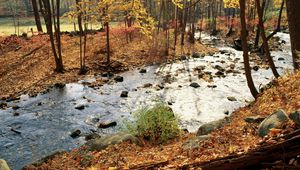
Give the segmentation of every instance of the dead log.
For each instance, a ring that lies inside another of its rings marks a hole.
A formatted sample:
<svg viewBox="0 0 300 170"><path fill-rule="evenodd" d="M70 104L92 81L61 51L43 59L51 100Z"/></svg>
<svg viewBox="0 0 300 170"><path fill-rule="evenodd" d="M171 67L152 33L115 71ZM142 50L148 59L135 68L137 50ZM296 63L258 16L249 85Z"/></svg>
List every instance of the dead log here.
<svg viewBox="0 0 300 170"><path fill-rule="evenodd" d="M182 166L181 168L190 168L199 167L205 170L213 170L217 169L220 170L243 169L252 168L258 169L262 167L262 163L271 163L280 160L284 161L296 157L300 154L300 138L299 131L295 132L296 136L292 137L291 138L273 145L264 145L254 150L244 154L240 155L237 154L207 162L200 162Z"/></svg>

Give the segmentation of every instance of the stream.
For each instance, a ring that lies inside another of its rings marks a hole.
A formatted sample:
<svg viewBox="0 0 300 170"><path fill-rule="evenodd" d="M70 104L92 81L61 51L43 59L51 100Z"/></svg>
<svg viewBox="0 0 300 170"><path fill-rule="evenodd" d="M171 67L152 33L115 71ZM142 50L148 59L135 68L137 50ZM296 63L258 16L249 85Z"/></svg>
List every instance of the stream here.
<svg viewBox="0 0 300 170"><path fill-rule="evenodd" d="M253 99L247 86L243 68L242 52L224 45L216 45L220 52L212 55L178 60L170 63L145 67L147 73L142 73L137 69L128 71L118 75L124 78L124 82L114 82L112 78L109 84L92 88L86 85L102 77L101 75L93 76L88 76L82 81L68 84L64 87L53 87L46 93L31 97L24 95L17 101L7 102L9 108L0 111L0 158L4 159L16 170L20 169L25 165L36 161L57 151L64 150L71 150L85 143L84 135L95 132L102 136L116 133L124 129L124 120L132 118L131 113L142 107L153 104L157 101L167 102L179 119L181 128L186 129L190 132L196 132L199 126L205 123L224 118L238 108L249 104ZM280 33L276 35L283 42L278 51L273 51L274 60L280 74L292 69L292 59L290 51L289 34ZM270 69L261 68L256 71L252 70L253 78L258 89L269 82L274 78ZM117 122L116 126L108 128L98 128L94 122ZM202 42L213 42L216 38L201 34ZM77 138L73 138L69 135L76 130L81 130L81 135ZM128 91L128 97L120 97L121 91ZM198 83L200 87L190 87L191 83Z"/></svg>

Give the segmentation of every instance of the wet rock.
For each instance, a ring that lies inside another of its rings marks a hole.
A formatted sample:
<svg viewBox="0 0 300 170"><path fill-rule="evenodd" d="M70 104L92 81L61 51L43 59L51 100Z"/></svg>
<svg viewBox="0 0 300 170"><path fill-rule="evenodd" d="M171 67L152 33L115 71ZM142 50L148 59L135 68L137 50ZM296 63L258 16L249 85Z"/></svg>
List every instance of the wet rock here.
<svg viewBox="0 0 300 170"><path fill-rule="evenodd" d="M282 57L279 57L278 60L279 61L283 61L286 60Z"/></svg>
<svg viewBox="0 0 300 170"><path fill-rule="evenodd" d="M260 123L266 118L258 115L256 116L250 116L245 118L244 121L248 123Z"/></svg>
<svg viewBox="0 0 300 170"><path fill-rule="evenodd" d="M196 52L195 51L192 55L192 58L201 58L201 54Z"/></svg>
<svg viewBox="0 0 300 170"><path fill-rule="evenodd" d="M96 117L92 117L94 118L88 118L85 120L85 124L86 123L90 125L93 125L94 126L99 123L100 119Z"/></svg>
<svg viewBox="0 0 300 170"><path fill-rule="evenodd" d="M123 82L124 80L125 79L121 76L117 76L113 79L117 82Z"/></svg>
<svg viewBox="0 0 300 170"><path fill-rule="evenodd" d="M207 135L200 135L202 136L197 136L194 138L190 139L184 143L183 142L183 147L185 150L189 150L199 148L200 146L200 142L205 140L209 138L209 136Z"/></svg>
<svg viewBox="0 0 300 170"><path fill-rule="evenodd" d="M120 97L124 97L122 98L128 97L128 91L122 91Z"/></svg>
<svg viewBox="0 0 300 170"><path fill-rule="evenodd" d="M64 83L55 83L54 87L57 88L63 88L67 85Z"/></svg>
<svg viewBox="0 0 300 170"><path fill-rule="evenodd" d="M75 106L75 109L80 110L81 110L85 109L85 105L81 104L83 105L79 105Z"/></svg>
<svg viewBox="0 0 300 170"><path fill-rule="evenodd" d="M148 88L153 86L152 85L151 83L147 83L143 85L144 88Z"/></svg>
<svg viewBox="0 0 300 170"><path fill-rule="evenodd" d="M42 102L40 102L36 105L41 106L42 104Z"/></svg>
<svg viewBox="0 0 300 170"><path fill-rule="evenodd" d="M15 116L15 117L20 115L20 113L16 112L15 113L14 111L13 116Z"/></svg>
<svg viewBox="0 0 300 170"><path fill-rule="evenodd" d="M10 168L5 160L1 159L0 160L0 170L10 170Z"/></svg>
<svg viewBox="0 0 300 170"><path fill-rule="evenodd" d="M121 143L127 141L129 141L137 145L142 146L143 146L143 143L136 137L131 134L125 133L119 133L111 136L109 136L102 138L94 139L90 140L86 143L87 149L90 151L100 151L106 148L110 145L113 145Z"/></svg>
<svg viewBox="0 0 300 170"><path fill-rule="evenodd" d="M286 41L285 40L281 40L280 44L281 43L282 44L286 44Z"/></svg>
<svg viewBox="0 0 300 170"><path fill-rule="evenodd" d="M15 106L12 106L13 111L14 110L18 110L20 107L17 105L13 105Z"/></svg>
<svg viewBox="0 0 300 170"><path fill-rule="evenodd" d="M85 136L85 140L88 141L94 139L99 139L102 137L96 133L92 133L90 134L89 134Z"/></svg>
<svg viewBox="0 0 300 170"><path fill-rule="evenodd" d="M214 74L218 77L224 77L225 76L224 72L220 71L218 71Z"/></svg>
<svg viewBox="0 0 300 170"><path fill-rule="evenodd" d="M4 103L0 103L0 109L4 109L3 110L7 108L8 107L7 103L3 102Z"/></svg>
<svg viewBox="0 0 300 170"><path fill-rule="evenodd" d="M236 101L238 100L234 97L231 96L226 98L230 101Z"/></svg>
<svg viewBox="0 0 300 170"><path fill-rule="evenodd" d="M73 131L70 135L72 138L76 138L80 136L81 132L78 128L77 130Z"/></svg>
<svg viewBox="0 0 300 170"><path fill-rule="evenodd" d="M259 66L255 66L252 68L254 71L258 71L260 67Z"/></svg>
<svg viewBox="0 0 300 170"><path fill-rule="evenodd" d="M230 51L226 50L219 50L219 53L222 54L230 53Z"/></svg>
<svg viewBox="0 0 300 170"><path fill-rule="evenodd" d="M147 70L145 69L140 69L139 73L147 73Z"/></svg>
<svg viewBox="0 0 300 170"><path fill-rule="evenodd" d="M216 88L218 86L216 85L207 85L208 88Z"/></svg>
<svg viewBox="0 0 300 170"><path fill-rule="evenodd" d="M214 68L222 72L226 71L225 70L223 67L219 65L215 65Z"/></svg>
<svg viewBox="0 0 300 170"><path fill-rule="evenodd" d="M104 77L110 78L113 77L114 74L109 72L104 72L106 73L102 73L101 76Z"/></svg>
<svg viewBox="0 0 300 170"><path fill-rule="evenodd" d="M298 110L294 112L289 115L289 118L299 126L300 126L300 110Z"/></svg>
<svg viewBox="0 0 300 170"><path fill-rule="evenodd" d="M112 127L117 125L117 122L113 121L106 121L108 122L103 122L99 123L98 127L101 128L107 128Z"/></svg>
<svg viewBox="0 0 300 170"><path fill-rule="evenodd" d="M226 117L226 118L219 120L207 123L200 126L197 132L197 136L206 135L217 129L218 129L224 126L229 123L230 123L229 118Z"/></svg>
<svg viewBox="0 0 300 170"><path fill-rule="evenodd" d="M268 134L270 130L270 129L274 128L278 128L284 123L288 121L288 117L284 111L283 110L279 110L273 113L265 119L261 123L258 128L258 135L262 137Z"/></svg>
<svg viewBox="0 0 300 170"><path fill-rule="evenodd" d="M229 115L229 111L227 110L225 111L224 112L225 115Z"/></svg>
<svg viewBox="0 0 300 170"><path fill-rule="evenodd" d="M161 90L164 89L164 86L160 84L157 84L156 87L157 90Z"/></svg>
<svg viewBox="0 0 300 170"><path fill-rule="evenodd" d="M181 61L186 60L189 58L187 56L183 55L181 57L180 55L180 60L183 60Z"/></svg>
<svg viewBox="0 0 300 170"><path fill-rule="evenodd" d="M190 84L190 87L197 88L201 87L200 86L198 83L194 82Z"/></svg>

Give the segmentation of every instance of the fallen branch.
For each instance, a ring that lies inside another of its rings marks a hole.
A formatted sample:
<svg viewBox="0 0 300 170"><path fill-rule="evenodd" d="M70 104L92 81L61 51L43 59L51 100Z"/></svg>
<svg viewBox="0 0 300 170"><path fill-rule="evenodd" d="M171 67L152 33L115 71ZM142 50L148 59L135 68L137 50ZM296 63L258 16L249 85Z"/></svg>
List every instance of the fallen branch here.
<svg viewBox="0 0 300 170"><path fill-rule="evenodd" d="M286 135L289 137L292 135L296 135L282 142L272 145L264 145L258 148L257 149L241 155L237 154L207 162L200 162L184 165L180 168L188 168L199 167L205 170L216 170L214 169L223 170L235 169L246 168L253 168L258 169L262 167L262 163L274 162L280 160L287 160L295 157L300 155L300 138L299 131ZM282 138L285 139L285 137Z"/></svg>
<svg viewBox="0 0 300 170"><path fill-rule="evenodd" d="M34 49L28 53L20 57L22 57L23 58L28 56L34 53L38 50L42 48L44 45L42 45Z"/></svg>

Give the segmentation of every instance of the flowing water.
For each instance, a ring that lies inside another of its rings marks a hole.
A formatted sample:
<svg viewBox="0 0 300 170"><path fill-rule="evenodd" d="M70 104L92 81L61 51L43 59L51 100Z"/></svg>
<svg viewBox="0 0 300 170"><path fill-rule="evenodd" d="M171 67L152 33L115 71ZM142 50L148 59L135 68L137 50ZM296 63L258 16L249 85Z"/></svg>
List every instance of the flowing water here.
<svg viewBox="0 0 300 170"><path fill-rule="evenodd" d="M21 169L24 165L28 164L59 150L71 150L83 144L85 135L95 132L102 136L112 134L123 130L124 124L124 119L132 119L131 113L144 106L153 104L158 100L169 103L175 114L179 117L181 127L187 129L191 132L195 132L199 126L205 123L223 118L238 108L246 105L253 100L246 83L242 60L242 52L237 51L230 47L220 45L216 46L223 52L201 58L191 58L162 65L145 67L147 73L142 74L137 70L132 70L119 75L125 78L123 82L113 82L94 88L83 85L102 77L98 76L88 77L80 82L68 84L63 88L52 88L47 94L40 94L34 98L23 95L19 101L8 102L9 106L18 105L19 109L15 110L11 107L5 110L0 110L0 158L5 159L15 169ZM286 42L281 47L282 51L271 52L281 75L287 70L293 69L288 34L279 33L276 35ZM199 74L195 69L202 65L202 71L214 75L217 71L216 66L226 69L234 65L235 72L225 73L225 77L213 76L212 81L206 81L198 78ZM262 68L257 71L252 71L254 80L257 87L264 85L271 81L273 77L271 70ZM94 119L100 122L117 121L117 126L105 129L99 128L93 124ZM69 134L78 129L82 132L80 138L72 138ZM202 40L211 43L214 38L202 34ZM122 91L128 91L128 98L119 97ZM195 89L189 85L193 82L197 83L201 86ZM77 106L84 106L83 110L74 109ZM229 101L228 97L236 99L236 101ZM13 116L17 112L20 116Z"/></svg>

